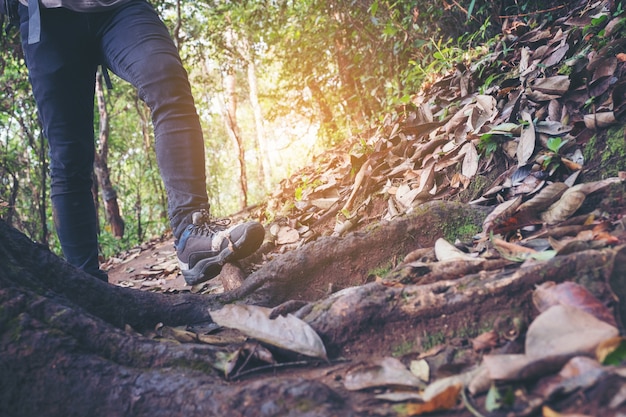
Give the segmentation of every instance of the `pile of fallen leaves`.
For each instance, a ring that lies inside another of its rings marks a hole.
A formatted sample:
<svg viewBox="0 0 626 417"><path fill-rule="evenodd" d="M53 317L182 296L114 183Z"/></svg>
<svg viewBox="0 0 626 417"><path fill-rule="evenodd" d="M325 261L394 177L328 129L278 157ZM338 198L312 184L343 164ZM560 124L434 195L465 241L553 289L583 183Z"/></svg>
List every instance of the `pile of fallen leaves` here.
<svg viewBox="0 0 626 417"><path fill-rule="evenodd" d="M461 396L463 406L475 416L482 416L481 412L507 412L517 416L540 415L547 417L561 416L582 417L585 413L557 413L548 405L577 391L588 389L612 377L616 384L612 391L607 392L603 403L589 407L593 410L604 409L605 416L622 410L626 401L626 389L622 378L626 378L626 367L620 366L626 357L626 339L620 336L612 312L579 284L568 282L557 284L546 282L533 293L533 301L540 313L525 331L521 352L508 353L502 347L515 345L514 341L521 336L521 332L509 332L507 345L497 341L501 336L494 330L484 333L472 340L473 351L485 353L478 364L469 366L461 373L433 380L431 365L433 357L445 350L445 345L440 345L410 361L407 367L400 359L388 357L355 367L346 374L344 385L349 390L370 390L377 400L403 403L397 409L400 416L413 416L435 411L455 409Z"/></svg>
<svg viewBox="0 0 626 417"><path fill-rule="evenodd" d="M486 205L505 203L498 211L505 211L485 227L485 232L512 230L532 225L553 225L566 220L580 208L586 196L622 179L617 178L591 185L576 185L581 173L585 172L585 148L592 137L612 126L621 126L626 116L626 81L624 77L626 56L626 25L623 11L609 8L610 2L597 1L581 7L551 25L532 28L518 22L510 27L494 49L477 62L459 65L454 73L445 76L414 97L412 105L393 115L370 133L326 154L307 169L285 180L269 200L267 210L278 218L271 230L277 244L297 246L318 236L321 225L335 220L334 235L340 235L372 219L371 207L379 196L387 207L374 210L375 220L390 219L410 212L427 200L477 197L470 203ZM496 176L495 180L485 184L486 179Z"/></svg>

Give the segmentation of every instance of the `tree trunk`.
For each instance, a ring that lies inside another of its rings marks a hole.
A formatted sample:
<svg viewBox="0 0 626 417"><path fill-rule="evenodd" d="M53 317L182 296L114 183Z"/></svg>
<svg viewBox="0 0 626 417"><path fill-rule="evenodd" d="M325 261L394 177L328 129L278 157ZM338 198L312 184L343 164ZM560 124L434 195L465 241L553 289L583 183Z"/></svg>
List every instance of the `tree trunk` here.
<svg viewBox="0 0 626 417"><path fill-rule="evenodd" d="M234 142L238 153L238 160L240 171L240 187L241 191L240 200L240 208L245 208L248 204L248 188L247 173L245 157L245 148L242 137L240 133L236 115L237 109L236 77L232 70L228 70L224 77L224 82L226 101L224 112L224 117L227 130Z"/></svg>
<svg viewBox="0 0 626 417"><path fill-rule="evenodd" d="M15 214L15 207L17 199L19 192L19 180L17 176L11 171L5 169L6 174L12 179L11 183L12 183L10 194L9 201L6 202L6 208L7 212L5 218L7 222L11 225L13 224L13 218Z"/></svg>
<svg viewBox="0 0 626 417"><path fill-rule="evenodd" d="M316 104L319 112L322 131L327 140L331 134L338 131L337 124L334 119L334 115L326 100L318 82L312 77L307 80L307 86L311 92L312 97Z"/></svg>
<svg viewBox="0 0 626 417"><path fill-rule="evenodd" d="M99 73L96 79L96 94L100 119L98 141L98 146L95 156L94 169L99 187L101 192L106 214L106 218L110 226L113 236L119 238L123 237L125 224L120 212L117 195L110 178L110 170L108 164L108 150L109 128L108 115L102 82L102 74Z"/></svg>
<svg viewBox="0 0 626 417"><path fill-rule="evenodd" d="M48 169L47 142L43 134L43 128L39 119L37 119L40 127L38 154L39 160L41 184L39 200L39 215L41 223L41 232L39 238L40 242L48 242L49 232L48 228L47 201L47 193L48 185L47 187Z"/></svg>
<svg viewBox="0 0 626 417"><path fill-rule="evenodd" d="M258 88L256 72L256 66L254 57L248 54L249 58L247 62L247 69L249 88L249 98L253 111L255 122L256 137L255 146L257 153L259 182L263 190L268 190L270 186L269 182L270 176L268 168L271 164L270 155L267 148L264 125L264 119L258 95Z"/></svg>
<svg viewBox="0 0 626 417"><path fill-rule="evenodd" d="M150 119L150 111L146 104L139 99L138 95L135 95L134 100L136 110L141 122L141 127L145 152L150 156L145 159L148 165L148 169L151 174L149 178L160 203L161 211L159 214L160 218L167 219L167 210L166 212L167 203L166 194L164 190L162 181L157 176L152 174L152 173L156 172L152 149L152 141L150 133L151 132L150 128L151 124ZM138 225L141 223L140 220L141 213L139 211L138 216ZM140 202L140 196L138 196L138 201ZM142 206L139 204L136 208Z"/></svg>

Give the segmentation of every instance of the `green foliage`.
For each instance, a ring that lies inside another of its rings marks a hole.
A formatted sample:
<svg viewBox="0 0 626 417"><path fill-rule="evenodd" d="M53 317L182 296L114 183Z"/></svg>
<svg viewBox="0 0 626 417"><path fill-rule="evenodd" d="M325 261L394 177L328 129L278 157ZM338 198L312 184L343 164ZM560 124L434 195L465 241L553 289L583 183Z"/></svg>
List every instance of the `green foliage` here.
<svg viewBox="0 0 626 417"><path fill-rule="evenodd" d="M367 275L370 276L374 276L383 278L384 277L390 273L394 266L393 261L389 261L369 271Z"/></svg>
<svg viewBox="0 0 626 417"><path fill-rule="evenodd" d="M602 178L617 176L620 171L626 170L626 148L625 131L623 127L619 126L615 126L608 129L605 135L601 137L593 136L586 145L582 152L586 160L591 164L599 164L602 168Z"/></svg>
<svg viewBox="0 0 626 417"><path fill-rule="evenodd" d="M309 193L314 189L322 184L321 180L317 179L311 183L307 176L303 176L300 181L300 183L295 189L295 196L294 194L295 201L301 201L305 195Z"/></svg>
<svg viewBox="0 0 626 417"><path fill-rule="evenodd" d="M485 157L488 157L494 153L495 153L499 146L499 139L498 141L499 136L492 134L485 134L480 137L477 147L478 152Z"/></svg>
<svg viewBox="0 0 626 417"><path fill-rule="evenodd" d="M563 141L561 137L549 137L547 141L547 145L548 149L556 154L558 154L560 150L568 141L564 139Z"/></svg>

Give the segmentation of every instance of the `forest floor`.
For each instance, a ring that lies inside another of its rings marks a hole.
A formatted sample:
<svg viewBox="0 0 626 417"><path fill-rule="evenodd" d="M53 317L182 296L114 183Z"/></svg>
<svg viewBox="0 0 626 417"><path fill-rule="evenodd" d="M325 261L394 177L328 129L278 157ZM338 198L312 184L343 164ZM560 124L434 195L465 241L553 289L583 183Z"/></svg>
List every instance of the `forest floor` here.
<svg viewBox="0 0 626 417"><path fill-rule="evenodd" d="M329 255L295 277L277 303L263 303L281 313L293 313L323 332L330 324L316 322L316 308L341 299L333 320L355 317L354 332L344 328L345 338L327 329L322 337L340 347L329 355L330 361L282 363L274 358L265 362L248 358L229 371L225 385L290 376L323 382L341 397L357 415L399 415L494 416L517 415L567 416L626 416L626 373L622 324L626 251L626 152L624 124L626 117L626 17L607 1L581 7L548 26L529 27L518 22L504 30L506 36L479 62L466 63L429 85L407 105L375 127L316 158L310 165L284 181L266 201L233 216L234 220L253 218L266 225L266 241L257 253L208 282L188 287L178 271L172 236L162 236L106 261L110 284L151 292L217 294L235 290L273 265L306 258L306 252ZM385 306L363 296L376 285L386 291L391 304L396 295L412 307ZM172 333L178 341L193 334L214 335L221 330L199 330L183 326ZM376 314L366 311L368 303L384 317L399 317L378 323ZM401 224L401 230L384 235L394 224ZM349 298L362 288L358 302Z"/></svg>

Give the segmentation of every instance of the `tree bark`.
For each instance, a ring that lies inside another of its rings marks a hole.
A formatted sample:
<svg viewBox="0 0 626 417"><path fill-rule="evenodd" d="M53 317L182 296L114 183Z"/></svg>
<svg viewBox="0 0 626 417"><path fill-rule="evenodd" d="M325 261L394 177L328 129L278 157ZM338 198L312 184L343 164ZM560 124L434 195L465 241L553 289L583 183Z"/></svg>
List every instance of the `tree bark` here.
<svg viewBox="0 0 626 417"><path fill-rule="evenodd" d="M108 164L108 152L109 126L108 115L102 82L102 75L100 72L96 79L96 94L100 121L99 125L98 146L96 150L94 165L94 169L104 205L107 220L110 226L113 236L119 238L123 237L125 226L124 221L121 215L117 197L117 193L111 182L110 171Z"/></svg>

